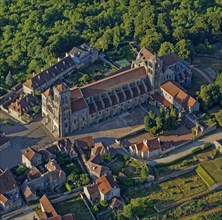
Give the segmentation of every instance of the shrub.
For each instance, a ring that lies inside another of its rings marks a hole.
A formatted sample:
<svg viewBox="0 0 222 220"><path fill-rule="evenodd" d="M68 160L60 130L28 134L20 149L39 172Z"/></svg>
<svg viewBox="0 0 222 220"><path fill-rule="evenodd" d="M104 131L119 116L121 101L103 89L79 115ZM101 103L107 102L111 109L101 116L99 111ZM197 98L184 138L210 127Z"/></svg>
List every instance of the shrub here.
<svg viewBox="0 0 222 220"><path fill-rule="evenodd" d="M72 191L72 189L69 183L67 181L65 184L66 189L70 192Z"/></svg>
<svg viewBox="0 0 222 220"><path fill-rule="evenodd" d="M97 205L94 205L92 208L92 212L95 214L99 212L99 209Z"/></svg>
<svg viewBox="0 0 222 220"><path fill-rule="evenodd" d="M27 169L24 165L20 165L22 166L19 166L16 170L17 175L23 175L27 170Z"/></svg>
<svg viewBox="0 0 222 220"><path fill-rule="evenodd" d="M210 142L204 144L204 149L207 149L211 147L212 145L212 143Z"/></svg>
<svg viewBox="0 0 222 220"><path fill-rule="evenodd" d="M106 207L108 206L108 202L105 200L101 200L100 203L101 206Z"/></svg>
<svg viewBox="0 0 222 220"><path fill-rule="evenodd" d="M198 147L192 150L192 154L196 154L202 151L202 148L200 147Z"/></svg>

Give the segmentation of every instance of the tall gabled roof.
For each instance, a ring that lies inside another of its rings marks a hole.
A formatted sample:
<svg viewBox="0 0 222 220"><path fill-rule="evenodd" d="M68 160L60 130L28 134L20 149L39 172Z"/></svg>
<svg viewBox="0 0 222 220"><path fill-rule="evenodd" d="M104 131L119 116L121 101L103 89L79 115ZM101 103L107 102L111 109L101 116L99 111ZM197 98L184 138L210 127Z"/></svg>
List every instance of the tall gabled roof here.
<svg viewBox="0 0 222 220"><path fill-rule="evenodd" d="M81 86L81 90L85 98L95 96L95 95L109 91L110 91L115 88L119 87L126 84L134 82L136 80L147 77L145 68L143 67L138 67L128 70L124 71L106 78L102 79L98 81L82 87Z"/></svg>
<svg viewBox="0 0 222 220"><path fill-rule="evenodd" d="M3 194L16 188L17 188L17 184L15 179L13 175L9 169L5 169L1 174L0 172L0 194Z"/></svg>

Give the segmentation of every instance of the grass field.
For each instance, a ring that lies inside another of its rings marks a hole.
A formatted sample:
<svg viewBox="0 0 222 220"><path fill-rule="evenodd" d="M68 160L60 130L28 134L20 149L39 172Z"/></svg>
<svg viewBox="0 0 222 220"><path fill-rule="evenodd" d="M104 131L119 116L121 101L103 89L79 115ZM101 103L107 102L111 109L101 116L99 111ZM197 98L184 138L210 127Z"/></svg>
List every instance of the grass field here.
<svg viewBox="0 0 222 220"><path fill-rule="evenodd" d="M222 69L222 63L220 59L211 58L205 57L198 57L198 58L194 60L193 65L195 65L197 67L201 69L205 69L211 67L214 71L218 71Z"/></svg>
<svg viewBox="0 0 222 220"><path fill-rule="evenodd" d="M215 170L218 168L214 165L215 164L211 162L213 161L207 161L201 164L204 169L209 173L211 173L211 171Z"/></svg>
<svg viewBox="0 0 222 220"><path fill-rule="evenodd" d="M196 95L196 91L199 91L202 85L208 84L207 80L203 77L202 76L200 73L195 70L192 69L192 78L191 87L189 89L188 93L194 97L195 99Z"/></svg>
<svg viewBox="0 0 222 220"><path fill-rule="evenodd" d="M74 214L76 219L81 220L92 220L92 218L89 212L89 211L82 200L81 197L78 197L73 199L64 201L59 203L53 204L53 205L55 209L58 213L58 214L62 215L70 213Z"/></svg>
<svg viewBox="0 0 222 220"><path fill-rule="evenodd" d="M196 171L201 178L205 181L208 186L212 186L215 182L213 178L204 170L202 166L198 166L198 169L197 167Z"/></svg>
<svg viewBox="0 0 222 220"><path fill-rule="evenodd" d="M217 168L222 169L222 157L220 157L218 158L213 161Z"/></svg>

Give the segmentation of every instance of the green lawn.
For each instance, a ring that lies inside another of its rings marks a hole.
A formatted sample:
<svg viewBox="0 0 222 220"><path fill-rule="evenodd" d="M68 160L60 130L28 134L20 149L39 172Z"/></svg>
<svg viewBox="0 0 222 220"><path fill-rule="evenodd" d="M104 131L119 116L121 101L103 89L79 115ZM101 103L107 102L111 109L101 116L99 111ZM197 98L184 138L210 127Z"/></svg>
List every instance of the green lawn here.
<svg viewBox="0 0 222 220"><path fill-rule="evenodd" d="M201 165L199 165L197 169L196 170L196 171L201 178L205 181L208 186L213 186L211 185L215 184L215 182L213 178L205 171Z"/></svg>
<svg viewBox="0 0 222 220"><path fill-rule="evenodd" d="M81 197L78 197L76 198L64 201L59 203L53 204L53 206L58 213L58 214L63 215L70 213L74 214L76 219L81 220L92 220L92 218L89 212L89 211L82 200Z"/></svg>
<svg viewBox="0 0 222 220"><path fill-rule="evenodd" d="M222 169L222 157L220 157L216 159L212 162L216 165L217 168Z"/></svg>
<svg viewBox="0 0 222 220"><path fill-rule="evenodd" d="M197 71L192 69L192 75L191 88L190 86L188 93L189 91L189 94L193 96L195 99L196 95L196 91L199 91L201 86L207 84L208 84L208 83L204 77L202 77L202 75L198 72Z"/></svg>
<svg viewBox="0 0 222 220"><path fill-rule="evenodd" d="M208 161L204 162L200 165L209 173L211 173L211 171L215 170L218 168L214 165L215 164L211 162L213 161Z"/></svg>

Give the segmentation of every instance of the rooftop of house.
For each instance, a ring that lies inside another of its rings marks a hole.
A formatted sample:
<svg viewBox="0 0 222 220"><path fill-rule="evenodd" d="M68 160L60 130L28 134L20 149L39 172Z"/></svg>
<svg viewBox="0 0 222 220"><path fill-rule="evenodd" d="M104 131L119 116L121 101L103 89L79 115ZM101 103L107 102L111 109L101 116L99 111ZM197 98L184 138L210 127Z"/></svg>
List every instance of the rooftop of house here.
<svg viewBox="0 0 222 220"><path fill-rule="evenodd" d="M4 134L0 134L0 146L1 146L9 142L10 141L9 138L7 138Z"/></svg>
<svg viewBox="0 0 222 220"><path fill-rule="evenodd" d="M0 194L0 203L5 204L8 202L7 196L6 198L3 194Z"/></svg>
<svg viewBox="0 0 222 220"><path fill-rule="evenodd" d="M115 197L113 198L112 198L110 207L113 208L117 208L122 205L124 204L122 200L120 199L122 198Z"/></svg>
<svg viewBox="0 0 222 220"><path fill-rule="evenodd" d="M161 103L164 107L169 108L171 104L169 101L168 101L162 96L157 92L153 94L151 94L152 99L157 101Z"/></svg>
<svg viewBox="0 0 222 220"><path fill-rule="evenodd" d="M173 97L174 97L175 101L179 104L183 106L184 108L188 107L192 107L197 101L192 97L187 94L183 89L174 82L170 81L169 81L160 86L162 90L163 90Z"/></svg>
<svg viewBox="0 0 222 220"><path fill-rule="evenodd" d="M110 171L110 170L109 168L95 163L88 161L86 163L88 166L89 170L95 174L95 172L97 176L101 176L101 175Z"/></svg>
<svg viewBox="0 0 222 220"><path fill-rule="evenodd" d="M58 216L58 215L56 211L52 205L51 203L46 196L47 195L43 195L40 199L40 203L43 209L42 211L44 212L48 219L50 217L54 217Z"/></svg>
<svg viewBox="0 0 222 220"><path fill-rule="evenodd" d="M9 109L10 109L22 115L25 113L26 113L36 105L39 103L38 99L32 95L30 94L28 94L22 97L23 96L21 96L9 105Z"/></svg>
<svg viewBox="0 0 222 220"><path fill-rule="evenodd" d="M98 142L100 143L95 143L94 149L93 147L91 150L91 155L101 154L100 155L107 153L107 149L105 147L102 142Z"/></svg>
<svg viewBox="0 0 222 220"><path fill-rule="evenodd" d="M118 184L115 181L113 177L114 176L108 175L110 176L102 176L97 179L96 180L97 186L98 184L99 190L100 192L105 195L107 193L114 188L119 188Z"/></svg>
<svg viewBox="0 0 222 220"><path fill-rule="evenodd" d="M57 162L56 160L52 159L50 160L49 161L45 166L49 172L57 170L61 170L61 168Z"/></svg>
<svg viewBox="0 0 222 220"><path fill-rule="evenodd" d="M50 173L50 175L52 180L55 181L61 178L66 176L65 172L62 170L56 170Z"/></svg>
<svg viewBox="0 0 222 220"><path fill-rule="evenodd" d="M78 144L79 147L85 149L91 149L94 145L94 140L92 136L84 136L86 137L79 138L76 140Z"/></svg>
<svg viewBox="0 0 222 220"><path fill-rule="evenodd" d="M30 179L34 179L39 178L42 174L39 170L39 169L35 167L31 169L28 176L29 176Z"/></svg>
<svg viewBox="0 0 222 220"><path fill-rule="evenodd" d="M182 59L174 52L167 54L160 57L160 61L161 59L163 63L163 67L164 71L168 68L167 67L177 63Z"/></svg>
<svg viewBox="0 0 222 220"><path fill-rule="evenodd" d="M26 182L22 184L21 189L22 193L26 199L30 197L33 193L31 189L27 184Z"/></svg>
<svg viewBox="0 0 222 220"><path fill-rule="evenodd" d="M39 154L39 153L35 151L35 150L30 147L29 147L25 149L23 153L23 154L30 162L34 157L35 155Z"/></svg>
<svg viewBox="0 0 222 220"><path fill-rule="evenodd" d="M136 147L138 151L144 152L148 151L151 152L161 149L161 146L159 142L158 138L154 138L150 140L142 140L144 141L138 144L133 145L132 148L134 150L136 150Z"/></svg>
<svg viewBox="0 0 222 220"><path fill-rule="evenodd" d="M0 173L0 194L3 194L8 192L16 188L17 188L17 184L15 179L13 175L10 170L6 168L3 172Z"/></svg>
<svg viewBox="0 0 222 220"><path fill-rule="evenodd" d="M23 86L25 86L30 89L37 89L56 76L60 74L71 67L72 66L74 66L74 63L71 57L70 56L66 56L66 57L62 59L48 68L49 69L44 70L36 75L32 78L23 83Z"/></svg>
<svg viewBox="0 0 222 220"><path fill-rule="evenodd" d="M94 185L90 185L85 187L90 195L96 194L99 193L98 185L96 184L92 184Z"/></svg>
<svg viewBox="0 0 222 220"><path fill-rule="evenodd" d="M102 161L102 158L100 154L94 154L96 155L92 155L88 161L89 162L93 163L98 164Z"/></svg>

